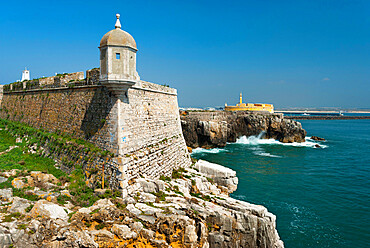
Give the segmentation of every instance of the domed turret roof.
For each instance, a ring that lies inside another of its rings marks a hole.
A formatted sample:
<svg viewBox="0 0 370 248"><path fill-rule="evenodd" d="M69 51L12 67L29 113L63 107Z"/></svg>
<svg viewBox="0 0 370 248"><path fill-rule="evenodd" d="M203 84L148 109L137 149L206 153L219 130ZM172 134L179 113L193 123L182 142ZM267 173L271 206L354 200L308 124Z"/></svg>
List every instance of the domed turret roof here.
<svg viewBox="0 0 370 248"><path fill-rule="evenodd" d="M137 50L137 48L136 43L134 39L130 34L126 32L121 29L121 25L119 19L120 15L118 14L115 16L117 17L117 21L115 26L116 28L115 29L110 31L104 35L100 42L100 47L107 46L107 45L124 46L132 48L136 50Z"/></svg>

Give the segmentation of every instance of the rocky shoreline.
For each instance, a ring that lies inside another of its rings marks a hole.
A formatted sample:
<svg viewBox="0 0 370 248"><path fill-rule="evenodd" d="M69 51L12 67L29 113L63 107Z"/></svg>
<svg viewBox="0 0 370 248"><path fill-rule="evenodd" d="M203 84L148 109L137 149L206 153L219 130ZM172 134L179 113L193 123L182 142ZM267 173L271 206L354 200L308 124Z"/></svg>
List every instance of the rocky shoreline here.
<svg viewBox="0 0 370 248"><path fill-rule="evenodd" d="M282 114L256 113L245 112L211 111L201 111L197 112L181 112L181 123L184 136L187 146L192 148L201 147L205 148L224 147L227 142L235 142L238 137L245 136L259 135L262 131L265 138L272 138L284 143L301 142L305 141L306 132L300 123L296 121L284 118Z"/></svg>
<svg viewBox="0 0 370 248"><path fill-rule="evenodd" d="M156 180L145 178L141 178L131 181L128 188L129 196L123 199L119 197L102 198L89 207L79 207L66 200L63 205L57 199L62 195L69 197L68 184L59 180L52 175L36 171L32 172L16 170L1 172L0 182L0 195L1 201L0 212L0 247L155 247L200 247L205 248L212 247L269 247L282 248L283 244L276 230L276 217L267 211L265 207L233 199L228 195L235 190L238 182L235 171L221 166L200 160L190 168L174 171L172 178L164 177ZM29 198L33 195L34 201L15 196L14 193L24 190ZM95 190L96 194L105 195L107 190ZM11 180L11 184L8 188L3 186L9 185Z"/></svg>

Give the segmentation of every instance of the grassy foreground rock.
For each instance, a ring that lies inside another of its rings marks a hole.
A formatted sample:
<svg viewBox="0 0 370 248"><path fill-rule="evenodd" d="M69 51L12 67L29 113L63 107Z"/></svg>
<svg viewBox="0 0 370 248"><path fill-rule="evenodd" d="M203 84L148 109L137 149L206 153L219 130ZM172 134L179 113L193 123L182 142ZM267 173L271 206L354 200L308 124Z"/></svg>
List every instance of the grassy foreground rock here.
<svg viewBox="0 0 370 248"><path fill-rule="evenodd" d="M130 181L128 188L128 197L120 198L120 192L107 189L93 189L80 164L75 164L69 174L60 169L60 164L54 161L53 156L44 153L39 149L32 149L34 142L30 136L13 135L7 129L7 125L2 125L0 131L0 247L157 247L284 247L275 229L275 216L267 211L265 207L233 199L228 194L236 189L237 181L235 171L200 160L190 168L173 171L172 177L163 177L159 179L139 178Z"/></svg>

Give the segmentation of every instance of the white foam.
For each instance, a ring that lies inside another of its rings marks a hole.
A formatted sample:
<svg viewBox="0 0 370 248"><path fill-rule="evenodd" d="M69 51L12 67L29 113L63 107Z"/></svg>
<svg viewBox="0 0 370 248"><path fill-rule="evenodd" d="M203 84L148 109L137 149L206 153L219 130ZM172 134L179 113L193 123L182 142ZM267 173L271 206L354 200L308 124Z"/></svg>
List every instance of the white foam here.
<svg viewBox="0 0 370 248"><path fill-rule="evenodd" d="M228 151L225 149L219 148L207 149L201 148L197 148L192 150L192 154L203 153L209 153L216 154L218 153Z"/></svg>
<svg viewBox="0 0 370 248"><path fill-rule="evenodd" d="M239 138L238 138L235 143L237 144L254 145L280 145L298 147L307 147L316 148L316 145L318 145L322 148L326 148L329 146L318 143L314 141L308 137L306 137L305 142L297 143L299 142L287 143L283 143L277 140L271 139L261 139L257 137L259 136L251 136L249 137L243 136Z"/></svg>
<svg viewBox="0 0 370 248"><path fill-rule="evenodd" d="M252 150L254 155L269 157L280 158L283 156L274 155L270 153L267 152L266 153L264 149L259 146L251 146L247 148L250 150Z"/></svg>
<svg viewBox="0 0 370 248"><path fill-rule="evenodd" d="M253 154L260 156L270 157L277 158L281 158L282 156L275 155L265 152L253 152Z"/></svg>

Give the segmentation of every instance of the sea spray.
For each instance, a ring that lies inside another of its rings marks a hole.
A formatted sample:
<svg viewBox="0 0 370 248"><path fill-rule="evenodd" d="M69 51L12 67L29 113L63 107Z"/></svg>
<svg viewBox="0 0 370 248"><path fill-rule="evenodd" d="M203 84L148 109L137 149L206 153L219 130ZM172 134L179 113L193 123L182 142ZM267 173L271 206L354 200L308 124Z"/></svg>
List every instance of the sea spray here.
<svg viewBox="0 0 370 248"><path fill-rule="evenodd" d="M228 151L226 149L218 148L207 149L201 148L197 148L192 150L192 154L207 153L211 153L215 154L217 153L224 152Z"/></svg>
<svg viewBox="0 0 370 248"><path fill-rule="evenodd" d="M255 145L281 145L285 146L302 147L306 147L317 148L316 145L318 145L322 148L327 148L328 146L329 145L324 145L320 142L315 142L311 139L308 137L306 137L305 142L297 143L299 142L287 143L283 143L277 140L273 139L265 139L261 138L266 134L263 130L261 133L256 136L248 136L250 137L243 136L239 137L234 144Z"/></svg>

